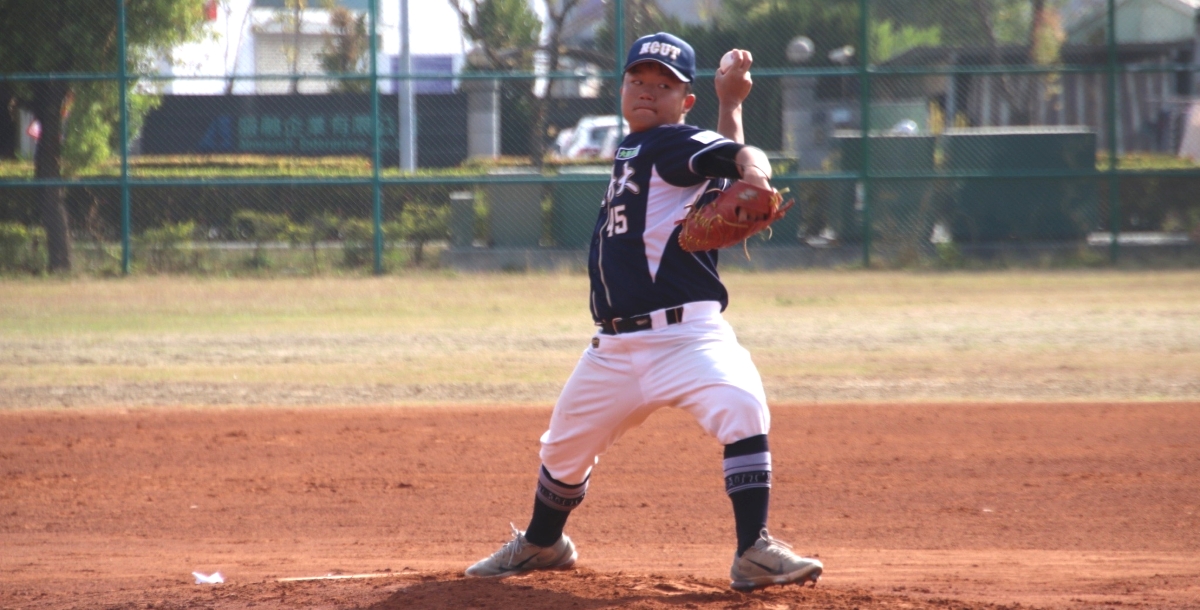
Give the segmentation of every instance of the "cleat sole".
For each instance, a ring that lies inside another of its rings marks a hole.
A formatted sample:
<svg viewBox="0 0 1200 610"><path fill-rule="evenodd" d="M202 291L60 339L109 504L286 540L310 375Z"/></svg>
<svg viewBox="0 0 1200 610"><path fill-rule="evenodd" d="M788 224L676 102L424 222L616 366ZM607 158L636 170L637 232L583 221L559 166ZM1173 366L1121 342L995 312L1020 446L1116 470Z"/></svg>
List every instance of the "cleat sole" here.
<svg viewBox="0 0 1200 610"><path fill-rule="evenodd" d="M802 587L811 582L814 588L822 573L822 569L813 566L794 573L776 576L761 577L749 580L731 582L731 588L740 592L748 592L772 586L795 584Z"/></svg>

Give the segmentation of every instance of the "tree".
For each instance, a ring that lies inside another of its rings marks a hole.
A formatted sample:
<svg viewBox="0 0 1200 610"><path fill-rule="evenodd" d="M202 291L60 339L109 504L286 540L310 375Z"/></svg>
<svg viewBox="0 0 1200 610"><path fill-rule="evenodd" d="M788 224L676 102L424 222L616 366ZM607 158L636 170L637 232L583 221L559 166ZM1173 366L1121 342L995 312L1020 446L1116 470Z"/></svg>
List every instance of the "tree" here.
<svg viewBox="0 0 1200 610"><path fill-rule="evenodd" d="M546 0L546 9L549 20L548 42L544 48L548 72L557 73L561 67L561 58L565 51L561 42L561 34L564 22L579 0L558 0L557 2ZM553 92L553 77L547 79L545 97L534 97L534 115L530 133L531 156L536 167L541 167L545 158L547 139L546 120L547 106Z"/></svg>
<svg viewBox="0 0 1200 610"><path fill-rule="evenodd" d="M726 0L715 24L718 31L736 32L737 46L751 50L755 59L755 66L770 67L788 66L785 56L786 45L797 35L805 35L812 39L816 48L828 50L847 45L857 45L859 12L857 0L828 0L824 2L813 2L806 0ZM706 51L717 55L705 64L715 66L721 54L728 50L716 48ZM828 63L824 53L818 53L812 60L813 64ZM697 48L698 62L702 59Z"/></svg>
<svg viewBox="0 0 1200 610"><path fill-rule="evenodd" d="M871 54L872 61L883 62L912 48L924 46L938 46L941 42L941 29L939 25L934 25L927 27L921 27L910 25L895 26L890 19L874 22L872 27Z"/></svg>
<svg viewBox="0 0 1200 610"><path fill-rule="evenodd" d="M72 91L69 116L63 127L62 156L62 171L65 176L74 176L109 159L120 146L120 91L118 83L111 81L84 81L76 84ZM129 138L133 138L140 130L147 113L161 104L161 96L131 91L127 93Z"/></svg>
<svg viewBox="0 0 1200 610"><path fill-rule="evenodd" d="M430 241L446 239L449 235L449 205L433 205L420 201L407 201L401 212L397 227L400 238L410 243L413 250L412 264L419 267L424 261L424 248Z"/></svg>
<svg viewBox="0 0 1200 610"><path fill-rule="evenodd" d="M1061 64L1061 51L1066 39L1066 33L1062 23L1061 12L1057 7L1048 6L1043 2L1035 2L1030 33L1030 58L1032 63L1039 66L1051 66ZM1042 77L1045 99L1061 101L1062 91L1061 76L1055 72Z"/></svg>
<svg viewBox="0 0 1200 610"><path fill-rule="evenodd" d="M361 72L364 58L369 50L370 40L367 33L366 12L356 16L344 6L336 6L330 9L330 22L332 33L327 35L324 48L319 57L322 68L329 74L349 74ZM340 79L334 85L332 90L351 93L366 93L369 89L369 81Z"/></svg>
<svg viewBox="0 0 1200 610"><path fill-rule="evenodd" d="M0 72L53 74L118 72L118 47L117 0L107 3L84 0L0 0ZM132 70L149 60L153 53L197 36L204 19L201 3L182 0L125 0L126 7L127 66ZM41 132L35 152L35 178L43 180L62 179L64 121L73 94L79 87L78 82L62 78L18 82L13 87L13 96L19 106L31 112L40 124ZM47 185L39 193L38 206L48 245L50 271L68 271L71 267L71 249L64 188Z"/></svg>
<svg viewBox="0 0 1200 610"><path fill-rule="evenodd" d="M545 54L547 72L556 73L561 69L561 57L568 52L561 43L562 26L573 9L579 4L579 0L544 0L549 23L543 24L525 0L447 0L459 14L462 31L476 46L476 54L484 60L481 69L533 71L535 53ZM531 161L538 169L543 165L547 143L546 124L546 109L553 90L553 77L548 77L545 96L538 96L533 87L522 87L522 97L530 112L529 145ZM546 43L543 47L540 42L543 26L547 29Z"/></svg>
<svg viewBox="0 0 1200 610"><path fill-rule="evenodd" d="M1005 62L1002 52L1003 47L1023 47L1025 59L1030 65L1046 67L1060 63L1060 54L1065 38L1060 15L1066 0L938 0L912 3L884 2L874 8L873 19L890 19L899 24L921 27L940 27L942 43L953 46L983 46L989 49L992 64L999 65ZM1010 119L1014 124L1027 124L1036 120L1036 109L1039 105L1037 79L1024 75L1003 74L997 77L999 95L1005 100L1012 112ZM1058 95L1061 87L1057 75L1051 74L1041 78L1044 94L1051 97Z"/></svg>
<svg viewBox="0 0 1200 610"><path fill-rule="evenodd" d="M236 79L237 66L243 37L247 29L247 25L253 13L253 6L246 6L243 11L241 21L237 29L237 34L235 38L231 23L233 13L235 9L233 0L221 0L220 5L225 15L224 58L224 64L228 72L224 91L225 95L232 95Z"/></svg>
<svg viewBox="0 0 1200 610"><path fill-rule="evenodd" d="M1057 8L1063 4L1062 0L972 0L985 34L985 38L993 56L992 63L1001 64L999 49L1004 44L1016 44L1026 47L1026 57L1030 65L1046 67L1059 63L1061 47L1066 40ZM1012 110L1011 123L1016 124L1031 124L1035 121L1037 108L1039 104L1036 79L1021 75L1004 74L999 77L1000 94ZM1051 74L1041 79L1046 86L1046 95L1055 96L1059 88L1058 75Z"/></svg>
<svg viewBox="0 0 1200 610"><path fill-rule="evenodd" d="M625 39L619 42L615 41L616 31L615 25L616 11L615 3L607 3L605 10L605 21L597 30L595 38L596 50L608 58L615 57L618 45L623 55L627 45L641 36L661 31L673 31L673 26L678 24L664 13L654 0L625 0L623 6L625 33Z"/></svg>
<svg viewBox="0 0 1200 610"><path fill-rule="evenodd" d="M294 95L298 93L299 80L299 62L301 54L301 38L307 5L307 0L284 0L284 9L278 12L275 20L280 25L281 33L291 34L291 42L283 44L283 51L289 66L289 71L291 75L289 92Z"/></svg>
<svg viewBox="0 0 1200 610"><path fill-rule="evenodd" d="M625 39L619 42L615 40L616 36L615 20L616 16L615 3L611 2L606 3L604 23L597 29L594 40L594 58L589 60L603 68L613 69L618 46L623 57L628 44L644 35L665 31L680 33L691 43L695 43L687 37L687 32L680 30L678 22L665 14L654 0L625 0L623 6ZM615 97L618 93L620 83L606 80L601 89L601 95L605 97Z"/></svg>
<svg viewBox="0 0 1200 610"><path fill-rule="evenodd" d="M676 31L695 48L697 67L713 69L717 66L722 55L734 47L751 51L754 58L754 69L795 68L786 58L786 47L795 36L804 35L812 39L819 51L807 66L829 65L826 51L847 45L857 46L858 18L858 0L825 0L821 2L806 0L726 0L711 23L681 27ZM781 78L755 79L754 92L744 103L745 126L745 141L767 149L782 148L782 110ZM698 125L716 126L717 112L711 81L695 86L700 100L689 115L688 122ZM639 31L630 35L653 32Z"/></svg>
<svg viewBox="0 0 1200 610"><path fill-rule="evenodd" d="M525 0L447 0L458 14L463 31L476 45L476 51L483 54L490 69L531 71L533 67L533 54L537 47L542 24Z"/></svg>
<svg viewBox="0 0 1200 610"><path fill-rule="evenodd" d="M0 159L11 159L17 156L19 123L13 115L13 96L11 86L8 82L0 82Z"/></svg>

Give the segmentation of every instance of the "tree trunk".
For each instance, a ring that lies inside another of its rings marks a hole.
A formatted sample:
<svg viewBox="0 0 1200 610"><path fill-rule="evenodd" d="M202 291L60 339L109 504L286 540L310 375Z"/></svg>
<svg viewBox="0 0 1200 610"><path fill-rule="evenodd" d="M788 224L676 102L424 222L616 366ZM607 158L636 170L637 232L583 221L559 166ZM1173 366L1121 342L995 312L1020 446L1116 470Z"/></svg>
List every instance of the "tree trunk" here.
<svg viewBox="0 0 1200 610"><path fill-rule="evenodd" d="M293 53L291 59L291 71L292 77L290 83L290 93L294 95L298 94L299 79L298 75L299 71L299 60L301 51L300 44L300 38L302 27L302 21L303 17L301 4L298 1L295 7L293 17Z"/></svg>
<svg viewBox="0 0 1200 610"><path fill-rule="evenodd" d="M17 152L19 123L14 116L13 99L13 94L10 86L4 82L0 82L0 159L15 159Z"/></svg>
<svg viewBox="0 0 1200 610"><path fill-rule="evenodd" d="M549 88L550 82L545 97L539 98L535 95L529 95L533 108L533 118L529 135L530 156L532 165L540 171L545 161L545 138L544 133L546 129L546 108L550 94Z"/></svg>
<svg viewBox="0 0 1200 610"><path fill-rule="evenodd" d="M544 166L546 148L546 127L548 106L553 98L554 77L548 75L546 93L541 99L532 94L531 99L534 113L530 135L530 152L533 165L539 170ZM560 45L562 28L566 17L573 9L578 0L567 0L562 2L557 13L549 1L546 5L550 21L550 34L548 44L547 71L552 75L560 70L561 49Z"/></svg>
<svg viewBox="0 0 1200 610"><path fill-rule="evenodd" d="M1031 48L1035 44L1038 31L1044 24L1046 16L1046 5L1045 0L1031 0L1031 15L1030 44Z"/></svg>
<svg viewBox="0 0 1200 610"><path fill-rule="evenodd" d="M69 88L65 81L45 81L33 84L34 91L32 112L40 124L41 132L35 150L35 177L39 180L61 180L61 163L63 127L63 112ZM46 186L41 188L39 196L39 211L46 235L49 258L49 272L67 271L71 270L71 243L69 233L68 215L65 204L65 189L60 186Z"/></svg>
<svg viewBox="0 0 1200 610"><path fill-rule="evenodd" d="M1029 64L1036 67L1045 67L1039 60L1036 50L1044 28L1048 27L1047 16L1047 8L1045 0L1031 0L1031 18L1029 40ZM1023 115L1021 124L1034 125L1037 121L1037 109L1040 102L1038 91L1038 83L1043 82L1047 77L1029 75L1031 76L1022 79L1023 87L1021 93Z"/></svg>

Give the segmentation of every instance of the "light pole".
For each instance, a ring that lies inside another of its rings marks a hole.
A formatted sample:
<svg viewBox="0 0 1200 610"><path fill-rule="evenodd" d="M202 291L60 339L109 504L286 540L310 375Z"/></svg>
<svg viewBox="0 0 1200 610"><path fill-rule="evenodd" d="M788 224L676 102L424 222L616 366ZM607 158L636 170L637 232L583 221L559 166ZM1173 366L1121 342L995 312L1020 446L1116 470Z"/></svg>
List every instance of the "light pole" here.
<svg viewBox="0 0 1200 610"><path fill-rule="evenodd" d="M412 71L412 64L410 52L410 28L408 0L400 0L400 14L399 18L400 42L399 71L403 74L398 80L398 142L400 165L401 170L411 172L416 170L416 138L415 103L410 75Z"/></svg>
<svg viewBox="0 0 1200 610"><path fill-rule="evenodd" d="M818 148L813 108L815 104L815 81L814 77L798 76L786 76L782 78L783 98L783 146L786 153L797 159L798 169L804 170L819 169L823 154ZM814 43L807 36L797 36L791 40L785 49L785 56L792 65L801 65L810 59L814 50Z"/></svg>
<svg viewBox="0 0 1200 610"><path fill-rule="evenodd" d="M827 56L830 61L842 67L848 66L855 56L855 50L853 46L847 45L830 51ZM846 83L850 76L840 76L839 81L840 96L843 100L846 96Z"/></svg>

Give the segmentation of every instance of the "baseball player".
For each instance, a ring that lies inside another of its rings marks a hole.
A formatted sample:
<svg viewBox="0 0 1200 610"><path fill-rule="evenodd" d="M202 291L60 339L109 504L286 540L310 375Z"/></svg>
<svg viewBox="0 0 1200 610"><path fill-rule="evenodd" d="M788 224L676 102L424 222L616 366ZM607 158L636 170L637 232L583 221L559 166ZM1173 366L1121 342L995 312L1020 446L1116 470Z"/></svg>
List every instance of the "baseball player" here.
<svg viewBox="0 0 1200 610"><path fill-rule="evenodd" d="M775 584L816 582L824 569L820 561L795 555L788 546L766 532L772 466L768 444L769 414L760 374L722 316L729 298L717 272L717 250L687 253L678 245L679 224L717 179L739 179L769 190L770 166L762 150L742 145L741 104L752 86L748 72L752 59L748 52L735 50L732 65L717 72L716 86L720 105L719 134L682 123L695 101L691 88L695 70L694 50L684 41L666 32L637 39L628 54L621 89L621 108L631 132L616 150L611 180L603 200L589 254L590 309L599 329L582 355L555 405L548 429L541 437L540 463L532 518L525 532L513 528L513 539L465 571L469 577L504 576L531 570L569 568L578 559L575 545L562 531L571 511L581 505L598 458L626 431L640 424L656 409L669 406L684 409L724 446L725 487L733 505L737 543L731 571L731 587L744 591Z"/></svg>

